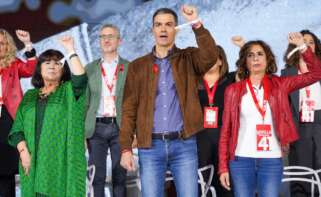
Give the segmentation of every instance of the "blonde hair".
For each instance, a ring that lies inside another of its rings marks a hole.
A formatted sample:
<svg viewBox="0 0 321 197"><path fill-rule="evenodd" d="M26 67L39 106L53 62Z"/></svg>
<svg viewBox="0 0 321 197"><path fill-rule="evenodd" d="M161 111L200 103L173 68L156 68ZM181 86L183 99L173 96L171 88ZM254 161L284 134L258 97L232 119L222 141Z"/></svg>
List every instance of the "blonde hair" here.
<svg viewBox="0 0 321 197"><path fill-rule="evenodd" d="M0 28L0 36L1 34L4 38L5 43L6 41L7 47L7 51L4 57L0 59L0 67L5 68L5 67L9 67L13 61L14 61L16 57L16 53L17 49L14 41L11 35L4 29Z"/></svg>

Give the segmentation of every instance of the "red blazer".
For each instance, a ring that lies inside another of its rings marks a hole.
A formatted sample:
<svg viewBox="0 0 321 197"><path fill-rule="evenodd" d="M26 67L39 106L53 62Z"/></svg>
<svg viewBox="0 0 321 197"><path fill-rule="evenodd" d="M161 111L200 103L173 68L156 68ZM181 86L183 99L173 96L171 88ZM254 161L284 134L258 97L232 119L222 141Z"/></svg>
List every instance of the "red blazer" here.
<svg viewBox="0 0 321 197"><path fill-rule="evenodd" d="M280 77L273 75L269 76L269 81L270 92L268 100L271 110L275 131L280 144L283 147L298 139L298 136L296 128L292 118L292 114L289 103L288 94L296 90L312 84L321 79L321 63L317 57L312 52L310 48L302 54L304 59L308 66L309 72L301 75L286 77ZM219 142L219 166L218 173L220 174L228 171L228 164L229 160L233 160L235 155L235 151L237 144L240 121L240 112L242 96L247 93L246 86L246 81L242 79L242 81L232 84L226 89L224 96L224 103L223 122Z"/></svg>
<svg viewBox="0 0 321 197"><path fill-rule="evenodd" d="M16 114L17 109L22 99L23 95L23 94L20 82L20 78L22 78L31 77L35 69L36 63L37 63L36 59L32 60L27 60L27 62L23 62L23 61L17 58L16 59L16 60L12 62L10 66L2 70L2 95L4 100L4 104L12 118L14 119Z"/></svg>

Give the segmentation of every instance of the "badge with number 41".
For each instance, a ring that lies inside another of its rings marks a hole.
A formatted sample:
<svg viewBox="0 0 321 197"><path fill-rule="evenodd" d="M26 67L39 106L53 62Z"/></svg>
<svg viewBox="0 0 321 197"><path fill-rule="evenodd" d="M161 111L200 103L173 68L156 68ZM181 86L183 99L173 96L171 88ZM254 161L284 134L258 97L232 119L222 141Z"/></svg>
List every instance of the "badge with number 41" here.
<svg viewBox="0 0 321 197"><path fill-rule="evenodd" d="M308 99L304 101L303 101L301 105L302 105L300 115L300 121L303 122L314 122L314 112L315 104L314 100Z"/></svg>
<svg viewBox="0 0 321 197"><path fill-rule="evenodd" d="M257 136L256 134L257 146L257 151L270 151L271 149L271 140L272 134L271 129L271 125L267 124L260 124L256 125L256 130Z"/></svg>

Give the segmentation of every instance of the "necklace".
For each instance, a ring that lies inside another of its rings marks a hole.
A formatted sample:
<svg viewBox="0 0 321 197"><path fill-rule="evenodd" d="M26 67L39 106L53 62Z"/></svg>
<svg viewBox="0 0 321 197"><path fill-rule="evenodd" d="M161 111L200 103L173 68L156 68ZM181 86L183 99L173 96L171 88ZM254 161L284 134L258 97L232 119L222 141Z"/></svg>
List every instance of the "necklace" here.
<svg viewBox="0 0 321 197"><path fill-rule="evenodd" d="M58 86L56 86L56 87L49 91L45 92L44 91L44 87L42 88L40 88L39 93L39 98L41 99L45 99L50 95L53 93L54 93Z"/></svg>

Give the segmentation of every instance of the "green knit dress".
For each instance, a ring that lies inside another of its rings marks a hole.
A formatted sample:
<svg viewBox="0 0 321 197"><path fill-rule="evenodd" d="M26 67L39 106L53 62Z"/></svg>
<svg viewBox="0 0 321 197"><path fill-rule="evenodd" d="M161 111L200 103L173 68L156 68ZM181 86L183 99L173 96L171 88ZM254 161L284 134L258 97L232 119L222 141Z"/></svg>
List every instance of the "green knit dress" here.
<svg viewBox="0 0 321 197"><path fill-rule="evenodd" d="M84 141L85 94L84 96L87 83L87 77L85 74L78 76L72 76L72 80L64 83L59 86L54 93L50 94L46 99L39 99L39 89L34 89L27 91L18 109L15 121L9 136L9 143L15 148L20 141L25 140L31 155L31 164L29 176L25 175L20 163L19 169L22 197L84 197L86 188L85 184L86 180L86 165Z"/></svg>

